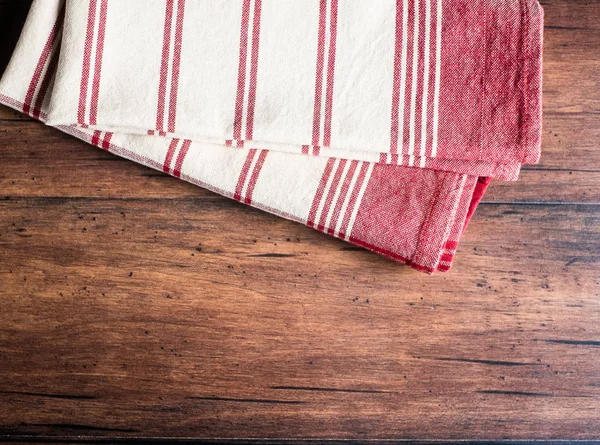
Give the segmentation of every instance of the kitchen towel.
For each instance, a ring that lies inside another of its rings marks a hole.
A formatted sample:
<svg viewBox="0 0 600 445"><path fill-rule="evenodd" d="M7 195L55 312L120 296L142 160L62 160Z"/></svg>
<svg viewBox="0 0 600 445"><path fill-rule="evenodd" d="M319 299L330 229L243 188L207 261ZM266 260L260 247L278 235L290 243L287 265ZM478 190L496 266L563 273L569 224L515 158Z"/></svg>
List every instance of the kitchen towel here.
<svg viewBox="0 0 600 445"><path fill-rule="evenodd" d="M254 206L294 220L428 272L449 269L462 230L491 178L516 180L522 163L536 163L540 157L542 10L536 0L88 0L35 0L15 53L0 83L1 102L99 147Z"/></svg>

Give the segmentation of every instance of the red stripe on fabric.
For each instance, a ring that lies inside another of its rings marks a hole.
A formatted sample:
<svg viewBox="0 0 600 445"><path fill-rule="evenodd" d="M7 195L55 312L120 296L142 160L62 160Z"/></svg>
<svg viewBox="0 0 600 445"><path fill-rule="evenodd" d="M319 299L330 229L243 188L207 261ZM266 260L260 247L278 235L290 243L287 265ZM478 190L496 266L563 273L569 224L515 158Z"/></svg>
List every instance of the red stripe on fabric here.
<svg viewBox="0 0 600 445"><path fill-rule="evenodd" d="M401 81L402 33L402 18L403 8L401 0L397 0L396 5L395 45L394 66L393 78L392 101L391 128L390 152L395 155L398 151L399 133L399 112Z"/></svg>
<svg viewBox="0 0 600 445"><path fill-rule="evenodd" d="M466 228L472 217L473 216L478 205L482 200L485 193L491 182L491 178L487 177L480 177L476 183L472 198L470 203L468 212L466 218L465 224L463 228L463 233ZM456 246L453 248L456 249Z"/></svg>
<svg viewBox="0 0 600 445"><path fill-rule="evenodd" d="M170 144L169 148L166 155L165 160L163 164L163 172L168 173L170 173L170 168L172 161L174 155L177 149L180 139L173 139Z"/></svg>
<svg viewBox="0 0 600 445"><path fill-rule="evenodd" d="M369 163L363 162L360 172L354 187L351 193L351 196L347 208L340 227L339 236L341 238L346 238L347 236L346 232L348 228L351 217L358 200L358 196L361 188L366 177L367 172L369 167Z"/></svg>
<svg viewBox="0 0 600 445"><path fill-rule="evenodd" d="M354 175L359 162L360 161L352 160L349 169L344 179L344 182L341 191L334 208L330 225L326 233L333 235L339 219L341 213L341 209L348 193L352 179Z"/></svg>
<svg viewBox="0 0 600 445"><path fill-rule="evenodd" d="M242 138L242 124L245 94L246 72L249 30L250 0L244 0L242 11L242 15L240 35L240 45L239 58L238 75L237 94L236 98L233 134L233 139L238 140Z"/></svg>
<svg viewBox="0 0 600 445"><path fill-rule="evenodd" d="M430 57L428 62L429 64L429 84L428 97L424 99L427 101L427 119L426 134L429 139L426 145L425 156L431 156L433 151L433 142L435 97L436 63L436 55L438 50L442 51L441 48L437 48L437 38L436 31L439 24L437 10L437 3L432 1L432 20L430 34Z"/></svg>
<svg viewBox="0 0 600 445"><path fill-rule="evenodd" d="M110 148L111 141L113 134L112 132L107 132L102 142L102 148L108 151Z"/></svg>
<svg viewBox="0 0 600 445"><path fill-rule="evenodd" d="M309 153L309 146L307 145L303 145L302 148L302 154L308 155Z"/></svg>
<svg viewBox="0 0 600 445"><path fill-rule="evenodd" d="M181 175L181 171L183 163L184 162L192 142L191 140L184 140L183 144L180 150L176 160L174 170L172 175L180 179Z"/></svg>
<svg viewBox="0 0 600 445"><path fill-rule="evenodd" d="M454 241L447 241L444 247L444 249L449 250L456 250L456 249L458 246L458 242Z"/></svg>
<svg viewBox="0 0 600 445"><path fill-rule="evenodd" d="M1 93L0 94L0 103L1 103L12 108L13 108L18 111L22 110L24 103L11 97L9 97ZM47 119L47 115L43 110L40 114L40 119L43 123ZM73 127L68 127L71 128L75 128ZM62 127L61 130L62 132Z"/></svg>
<svg viewBox="0 0 600 445"><path fill-rule="evenodd" d="M24 101L23 110L24 113L29 115L31 108L32 102L44 69L54 48L64 20L65 9L64 4L61 9L54 25L44 46L33 75ZM46 77L48 77L48 71L51 77L52 73L49 67L46 72ZM34 118L39 119L39 111Z"/></svg>
<svg viewBox="0 0 600 445"><path fill-rule="evenodd" d="M412 95L412 91L414 47L414 27L417 26L415 14L414 1L410 1L408 9L407 49L406 64L406 74L404 94L404 109L399 111L399 113L404 113L403 121L404 123L403 134L399 135L401 145L399 150L401 155L408 155L410 148L409 146L411 125L410 124L410 114Z"/></svg>
<svg viewBox="0 0 600 445"><path fill-rule="evenodd" d="M250 178L244 200L244 203L249 205L252 204L252 198L253 192L258 181L258 179L268 153L268 150L261 150L259 157L256 163Z"/></svg>
<svg viewBox="0 0 600 445"><path fill-rule="evenodd" d="M318 223L317 230L323 231L325 227L333 199L337 190L344 169L347 162L345 159L340 160L331 185L325 200L324 206L321 215L320 219Z"/></svg>
<svg viewBox="0 0 600 445"><path fill-rule="evenodd" d="M326 165L325 169L322 175L320 183L314 197L313 201L307 220L306 224L310 227L314 227L315 220L318 209L323 196L324 191L330 176L333 169L334 162L335 162L333 158L329 158Z"/></svg>
<svg viewBox="0 0 600 445"><path fill-rule="evenodd" d="M176 121L177 103L179 83L181 60L183 37L183 30L185 10L185 0L179 0L177 11L175 36L173 60L171 84L171 89L169 99L168 131L172 133L175 132Z"/></svg>
<svg viewBox="0 0 600 445"><path fill-rule="evenodd" d="M78 114L78 122L80 125L87 124L85 119L87 104L87 96L91 65L91 57L93 41L93 36L96 19L97 0L90 0L87 25L85 46L84 47L84 53L80 91Z"/></svg>
<svg viewBox="0 0 600 445"><path fill-rule="evenodd" d="M255 7L253 23L252 49L251 56L251 63L250 78L247 116L246 129L246 140L253 140L253 133L256 97L259 50L260 38L260 27L262 8L262 0L255 0Z"/></svg>
<svg viewBox="0 0 600 445"><path fill-rule="evenodd" d="M154 136L155 135L155 131L153 130L148 130L147 134L150 136Z"/></svg>
<svg viewBox="0 0 600 445"><path fill-rule="evenodd" d="M95 130L91 139L91 144L95 146L99 146L100 144L101 135L101 131Z"/></svg>
<svg viewBox="0 0 600 445"><path fill-rule="evenodd" d="M54 52L51 58L41 83L31 115L34 119L39 119L42 112L42 107L48 91L51 81L53 77L56 72L59 60L59 53L57 48Z"/></svg>
<svg viewBox="0 0 600 445"><path fill-rule="evenodd" d="M425 19L425 13L422 12L423 18L419 17L417 18L419 27L418 48L419 48L417 62L417 92L415 102L414 146L414 155L419 157L421 148L422 136L422 119L423 107L428 105L424 96L424 79L425 63L429 63L425 59L425 30L426 26ZM420 11L425 10L425 5L420 5Z"/></svg>
<svg viewBox="0 0 600 445"><path fill-rule="evenodd" d="M314 106L313 129L312 146L320 146L320 135L321 119L324 70L325 48L327 0L320 0L319 24L316 69L315 93Z"/></svg>
<svg viewBox="0 0 600 445"><path fill-rule="evenodd" d="M97 125L97 120L99 96L100 84L102 68L102 63L106 30L108 0L101 0L98 35L97 39L95 61L94 73L92 85L92 91L90 109L90 120L89 118L90 125Z"/></svg>
<svg viewBox="0 0 600 445"><path fill-rule="evenodd" d="M238 201L241 201L241 196L247 177L249 170L255 155L256 155L257 149L250 149L248 153L244 164L241 170L238 180L233 198Z"/></svg>
<svg viewBox="0 0 600 445"><path fill-rule="evenodd" d="M332 110L333 106L333 100L335 71L336 50L337 32L338 10L338 0L332 0L331 6L330 23L330 41L328 61L327 82L326 90L325 109L324 136L323 145L327 147L331 145Z"/></svg>
<svg viewBox="0 0 600 445"><path fill-rule="evenodd" d="M169 55L171 43L171 36L172 22L174 10L174 0L166 0L166 9L164 27L163 48L162 46L161 65L158 98L157 113L156 128L160 133L164 133L164 126L167 86L167 80L169 69Z"/></svg>
<svg viewBox="0 0 600 445"><path fill-rule="evenodd" d="M447 262L452 262L454 257L454 254L444 253L441 258L440 261Z"/></svg>

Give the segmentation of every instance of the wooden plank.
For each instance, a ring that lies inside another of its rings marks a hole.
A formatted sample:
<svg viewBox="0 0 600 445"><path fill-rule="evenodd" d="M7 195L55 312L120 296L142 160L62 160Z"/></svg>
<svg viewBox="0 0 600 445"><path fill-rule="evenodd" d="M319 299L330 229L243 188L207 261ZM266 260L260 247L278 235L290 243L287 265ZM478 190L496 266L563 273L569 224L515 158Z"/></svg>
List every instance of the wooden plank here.
<svg viewBox="0 0 600 445"><path fill-rule="evenodd" d="M600 90L600 57L600 12L596 3L583 0L568 1L560 0L547 0L541 2L545 10L544 83L544 127L543 152L541 166L548 168L565 169L598 169L600 162L599 142L600 138L600 94L596 93Z"/></svg>
<svg viewBox="0 0 600 445"><path fill-rule="evenodd" d="M598 415L600 395L600 296L598 271L600 230L598 206L482 206L461 247L453 273L429 278L366 252L348 250L346 245L302 226L221 199L177 200L33 198L6 199L0 203L3 298L0 345L0 427L4 433L255 437L408 438L593 438L600 434Z"/></svg>
<svg viewBox="0 0 600 445"><path fill-rule="evenodd" d="M0 189L4 196L42 196L154 198L213 197L212 193L174 179L162 173L132 163L63 135L58 131L30 121L0 123L0 157L5 161L0 176ZM600 169L596 170L592 164L586 170L539 168L523 171L519 182L494 181L483 202L529 202L600 203Z"/></svg>
<svg viewBox="0 0 600 445"><path fill-rule="evenodd" d="M600 58L600 12L595 4L586 0L556 0L542 2L546 16L545 30L544 93L544 128L543 153L541 167L556 169L575 169L588 170L592 168L598 169L600 162L600 94L595 93L600 90ZM17 113L2 107L0 111L0 120L20 118ZM21 17L25 8L21 7L14 15ZM8 34L7 40L14 40L14 30ZM12 0L16 5L23 3Z"/></svg>
<svg viewBox="0 0 600 445"><path fill-rule="evenodd" d="M546 53L544 154L540 166L528 166L517 183L494 182L465 234L452 272L430 278L294 223L265 214L86 145L0 106L0 430L0 441L114 441L151 442L157 437L224 438L261 437L307 439L592 439L600 437L600 179L599 121L600 10L589 0L546 0ZM14 17L24 17L28 2L0 0L0 22L7 8L20 8ZM0 26L3 55L14 42L14 32Z"/></svg>

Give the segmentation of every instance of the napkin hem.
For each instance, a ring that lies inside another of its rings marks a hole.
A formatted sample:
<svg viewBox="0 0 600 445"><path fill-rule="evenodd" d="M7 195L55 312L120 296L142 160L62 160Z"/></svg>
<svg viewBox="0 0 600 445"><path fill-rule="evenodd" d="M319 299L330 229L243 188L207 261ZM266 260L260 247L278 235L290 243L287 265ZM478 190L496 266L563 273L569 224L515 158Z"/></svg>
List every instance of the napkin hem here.
<svg viewBox="0 0 600 445"><path fill-rule="evenodd" d="M159 171L163 171L163 165L156 161L110 142L107 143L73 126L55 126L54 128L113 154L128 159ZM346 240L351 243L397 262L402 263L418 271L432 274L438 270L436 262L436 267L424 266L414 259L409 259L395 252L369 243L356 236L351 236ZM234 194L184 174L178 178L230 199L234 199ZM252 207L295 222L305 225L305 221L294 215L257 202L253 200ZM24 103L0 92L0 103L23 113ZM45 120L47 116L45 112L40 112L38 117L33 117L33 109L27 115L45 124ZM417 248L417 253L424 245L420 242Z"/></svg>
<svg viewBox="0 0 600 445"><path fill-rule="evenodd" d="M160 135L154 133L152 137L162 137L172 139L188 139L194 142L204 143L246 150L253 149L320 157L328 159L332 158L361 161L384 165L409 167L409 155L398 155L388 158L389 153L384 153L365 151L352 151L334 148L327 148L317 153L312 153L303 146L291 144L278 144L269 142L253 141L239 141L244 143L237 146L228 142L224 143L217 140L197 138L190 134L166 132ZM500 180L511 181L518 181L522 164L515 161L506 162L490 161L481 159L477 160L457 159L441 157L419 156L414 156L414 168L429 169L466 175L492 177ZM111 125L81 125L52 119L47 113L45 124L54 127L70 127L138 136L148 136L152 132L133 128Z"/></svg>

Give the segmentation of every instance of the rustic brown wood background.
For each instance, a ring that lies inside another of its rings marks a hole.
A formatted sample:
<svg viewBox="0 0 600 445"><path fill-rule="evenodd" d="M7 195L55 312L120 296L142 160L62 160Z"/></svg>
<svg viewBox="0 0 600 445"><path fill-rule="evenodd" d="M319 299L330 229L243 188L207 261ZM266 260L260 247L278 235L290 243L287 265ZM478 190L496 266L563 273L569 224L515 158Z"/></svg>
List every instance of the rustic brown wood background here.
<svg viewBox="0 0 600 445"><path fill-rule="evenodd" d="M296 224L247 207L88 146L4 107L0 114L0 441L144 441L152 438L393 439L455 440L600 439L600 2L596 0L545 0L546 19L544 152L541 165L526 168L519 183L494 182L465 235L452 272L429 277ZM6 65L30 1L0 0L1 69Z"/></svg>

